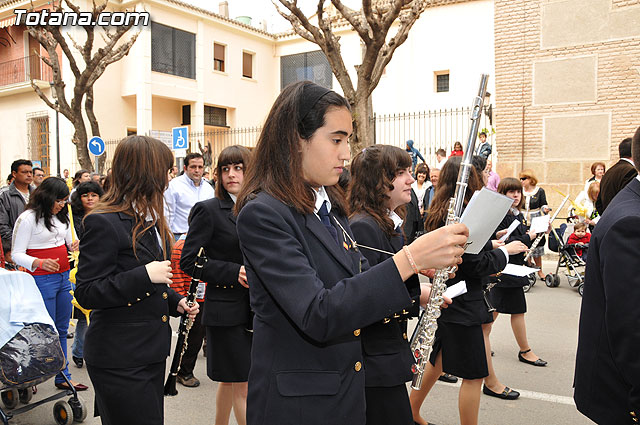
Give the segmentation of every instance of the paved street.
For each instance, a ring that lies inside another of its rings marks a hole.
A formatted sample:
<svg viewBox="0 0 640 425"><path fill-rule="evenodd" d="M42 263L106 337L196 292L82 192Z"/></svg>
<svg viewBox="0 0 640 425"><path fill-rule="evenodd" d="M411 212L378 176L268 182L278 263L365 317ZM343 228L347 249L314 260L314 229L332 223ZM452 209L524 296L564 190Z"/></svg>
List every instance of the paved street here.
<svg viewBox="0 0 640 425"><path fill-rule="evenodd" d="M581 299L575 288L570 288L563 276L559 288L548 288L540 280L527 296L529 311L526 316L529 340L535 352L550 363L546 368L537 368L517 361L517 348L507 316L499 317L492 335L492 342L495 353L494 364L498 375L504 384L522 392L520 399L515 401L505 401L482 395L480 413L480 424L489 425L579 425L592 423L576 411L571 398L575 350L577 339L577 324ZM196 376L200 378L202 385L194 390L178 385L179 395L165 400L166 425L191 424L213 424L214 418L216 384L208 380L205 373L205 358L200 356L196 368ZM438 425L453 425L458 423L457 400L458 386L439 382L423 406L423 417ZM35 425L55 424L51 412L52 404L46 404L14 419L11 424ZM89 416L84 423L93 425L100 424L99 419L93 417L93 394L90 390L82 394L89 407ZM85 368L79 369L72 365L73 378L80 382L90 384ZM53 382L49 381L39 386L39 391L34 400L53 392ZM549 272L555 264L544 262L544 270ZM178 328L174 318L173 327Z"/></svg>

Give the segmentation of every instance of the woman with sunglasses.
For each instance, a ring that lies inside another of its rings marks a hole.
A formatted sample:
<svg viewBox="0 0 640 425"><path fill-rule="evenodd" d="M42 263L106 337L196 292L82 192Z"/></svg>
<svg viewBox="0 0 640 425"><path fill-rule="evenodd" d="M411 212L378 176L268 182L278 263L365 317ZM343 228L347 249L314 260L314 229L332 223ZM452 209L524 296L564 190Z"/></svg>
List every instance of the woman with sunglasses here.
<svg viewBox="0 0 640 425"><path fill-rule="evenodd" d="M72 308L70 292L68 250L76 250L78 243L73 243L66 204L69 196L69 190L63 179L55 177L46 178L32 194L24 212L19 216L14 227L12 243L12 257L15 262L26 269L33 277L41 293L48 312L55 323L64 355L67 359L67 335ZM61 373L56 376L55 381L56 388L69 388L62 374L66 376L77 391L87 390L87 386L71 381L71 375L67 364Z"/></svg>
<svg viewBox="0 0 640 425"><path fill-rule="evenodd" d="M551 210L547 204L546 193L541 187L537 186L538 182L532 170L523 170L520 174L520 180L522 184L522 195L524 200L523 209L523 214L526 225L531 226L531 222L533 218L548 214ZM539 268L538 275L541 280L545 280L545 276L542 270L542 257L544 253L545 238L543 237L538 246L532 253L532 257L536 267Z"/></svg>

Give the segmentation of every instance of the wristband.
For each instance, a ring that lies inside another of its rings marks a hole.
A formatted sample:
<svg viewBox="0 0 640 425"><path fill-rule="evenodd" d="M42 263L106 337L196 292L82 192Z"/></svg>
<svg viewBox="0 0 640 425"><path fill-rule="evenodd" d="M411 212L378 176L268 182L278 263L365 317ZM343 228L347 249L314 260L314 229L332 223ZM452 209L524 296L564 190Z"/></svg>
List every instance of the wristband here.
<svg viewBox="0 0 640 425"><path fill-rule="evenodd" d="M41 268L42 270L43 266L42 268L43 262L45 260L41 259L40 258L40 262L38 268Z"/></svg>
<svg viewBox="0 0 640 425"><path fill-rule="evenodd" d="M403 250L409 262L412 269L415 274L419 274L419 271L415 263L408 247L407 245L403 246Z"/></svg>

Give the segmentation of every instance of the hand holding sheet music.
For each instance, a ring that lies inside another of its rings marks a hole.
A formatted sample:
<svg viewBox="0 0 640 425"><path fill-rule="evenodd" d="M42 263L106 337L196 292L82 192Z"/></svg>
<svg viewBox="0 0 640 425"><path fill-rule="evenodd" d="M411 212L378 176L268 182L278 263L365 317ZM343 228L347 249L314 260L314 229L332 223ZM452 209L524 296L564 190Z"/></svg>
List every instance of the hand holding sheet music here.
<svg viewBox="0 0 640 425"><path fill-rule="evenodd" d="M475 192L463 213L460 221L467 226L469 230L468 246L465 251L467 253L478 254L487 242L493 235L493 233L507 213L513 203L512 199L483 187L483 189Z"/></svg>

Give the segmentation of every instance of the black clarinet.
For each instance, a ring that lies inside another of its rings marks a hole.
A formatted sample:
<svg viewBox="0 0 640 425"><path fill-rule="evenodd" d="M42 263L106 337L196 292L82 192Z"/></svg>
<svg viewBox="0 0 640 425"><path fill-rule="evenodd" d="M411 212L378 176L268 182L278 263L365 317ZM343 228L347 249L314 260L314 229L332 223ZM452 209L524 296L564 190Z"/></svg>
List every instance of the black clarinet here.
<svg viewBox="0 0 640 425"><path fill-rule="evenodd" d="M186 311L181 317L176 346L169 373L164 388L164 395L174 396L178 394L176 386L177 376L180 366L182 358L188 346L187 338L193 323ZM201 247L196 259L186 303L190 307L194 305L196 295L204 265L207 261L203 247Z"/></svg>

